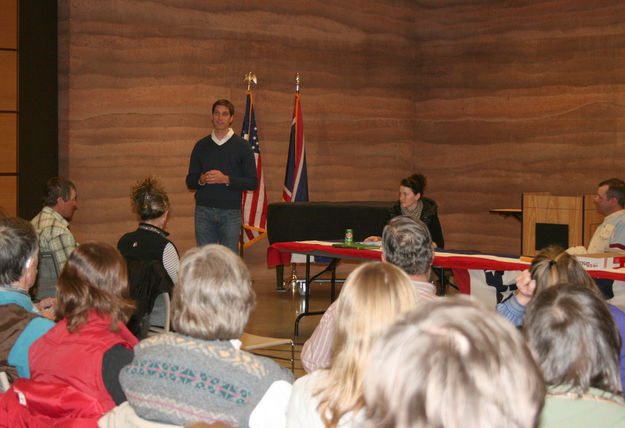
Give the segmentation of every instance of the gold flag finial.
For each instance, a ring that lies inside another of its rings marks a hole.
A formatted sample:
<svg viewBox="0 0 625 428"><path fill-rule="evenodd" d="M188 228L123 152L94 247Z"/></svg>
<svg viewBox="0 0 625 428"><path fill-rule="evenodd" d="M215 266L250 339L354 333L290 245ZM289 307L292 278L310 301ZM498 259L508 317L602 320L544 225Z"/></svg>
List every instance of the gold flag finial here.
<svg viewBox="0 0 625 428"><path fill-rule="evenodd" d="M255 74L253 74L250 70L245 76L243 80L247 83L247 90L250 91L251 89L251 85L252 83L257 84L257 78Z"/></svg>
<svg viewBox="0 0 625 428"><path fill-rule="evenodd" d="M299 95L300 89L300 74L298 73L296 73L295 81L296 83L296 93L298 93Z"/></svg>

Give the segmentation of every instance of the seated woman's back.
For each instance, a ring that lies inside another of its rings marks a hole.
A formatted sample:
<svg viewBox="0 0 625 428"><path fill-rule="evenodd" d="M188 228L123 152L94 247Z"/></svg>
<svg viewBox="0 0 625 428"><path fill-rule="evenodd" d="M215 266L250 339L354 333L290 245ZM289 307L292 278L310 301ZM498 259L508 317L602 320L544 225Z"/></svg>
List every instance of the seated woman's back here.
<svg viewBox="0 0 625 428"><path fill-rule="evenodd" d="M539 427L625 426L625 401L623 400L619 366L619 354L621 347L621 339L618 329L607 305L598 292L586 287L563 283L542 290L529 302L524 319L524 333L537 363L548 386L546 399L539 423Z"/></svg>
<svg viewBox="0 0 625 428"><path fill-rule="evenodd" d="M287 427L309 428L358 426L362 416L362 377L369 352L377 337L402 314L415 307L418 297L414 286L409 277L399 268L389 263L374 262L361 265L352 272L347 279L337 302L336 325L332 349L332 362L329 369L318 370L297 380L294 385L287 412Z"/></svg>
<svg viewBox="0 0 625 428"><path fill-rule="evenodd" d="M269 359L256 356L238 349L240 337L255 303L255 296L248 271L241 259L225 247L217 244L189 250L182 259L179 274L179 282L175 288L172 303L172 325L176 332L147 338L136 347L134 361L120 373L120 381L130 404L139 417L163 423L183 425L198 421L210 423L219 422L242 427L266 423L278 427L283 425L285 409L293 378L291 372Z"/></svg>
<svg viewBox="0 0 625 428"><path fill-rule="evenodd" d="M56 312L59 322L31 346L29 357L32 380L40 382L65 383L95 398L102 403L105 411L126 400L118 381L119 370L133 358L132 348L139 342L124 325L134 306L128 298L127 273L125 262L117 250L108 244L89 242L78 247L70 256L63 269L58 284Z"/></svg>

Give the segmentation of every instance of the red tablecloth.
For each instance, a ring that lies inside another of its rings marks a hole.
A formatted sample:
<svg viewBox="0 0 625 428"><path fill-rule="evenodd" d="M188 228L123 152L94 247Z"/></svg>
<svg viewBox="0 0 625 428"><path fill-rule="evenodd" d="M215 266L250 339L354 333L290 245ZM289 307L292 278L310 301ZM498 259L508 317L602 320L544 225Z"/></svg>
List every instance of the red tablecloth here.
<svg viewBox="0 0 625 428"><path fill-rule="evenodd" d="M300 241L298 242L281 242L273 244L267 249L267 263L269 267L290 263L291 253L308 254L317 256L366 260L381 260L381 250L364 250L333 247L331 242L315 241ZM529 262L523 261L517 256L502 256L486 254L471 254L453 251L436 250L433 265L437 267L456 269L474 269L508 271L515 271L524 270L529 266ZM587 270L591 276L597 278L605 278L625 281L625 268L619 269L609 269Z"/></svg>

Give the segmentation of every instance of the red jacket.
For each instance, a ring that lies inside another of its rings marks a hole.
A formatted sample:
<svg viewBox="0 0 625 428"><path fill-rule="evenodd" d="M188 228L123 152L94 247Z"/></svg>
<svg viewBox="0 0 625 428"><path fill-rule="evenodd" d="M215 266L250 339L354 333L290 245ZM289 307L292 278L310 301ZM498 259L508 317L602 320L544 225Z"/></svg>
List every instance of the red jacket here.
<svg viewBox="0 0 625 428"><path fill-rule="evenodd" d="M33 381L30 379L18 378L9 390L5 393L0 395L0 428L98 428L97 422L104 412L100 403L92 397L79 391L66 384L53 384Z"/></svg>
<svg viewBox="0 0 625 428"><path fill-rule="evenodd" d="M92 310L87 324L81 326L73 333L68 332L66 320L60 321L44 335L32 344L29 353L29 362L31 370L31 379L38 382L59 383L64 383L72 386L78 390L93 397L101 403L105 412L115 407L115 403L105 387L102 377L102 362L104 353L115 345L120 344L131 350L139 342L120 321L116 332L108 330L112 322L110 316L100 317Z"/></svg>

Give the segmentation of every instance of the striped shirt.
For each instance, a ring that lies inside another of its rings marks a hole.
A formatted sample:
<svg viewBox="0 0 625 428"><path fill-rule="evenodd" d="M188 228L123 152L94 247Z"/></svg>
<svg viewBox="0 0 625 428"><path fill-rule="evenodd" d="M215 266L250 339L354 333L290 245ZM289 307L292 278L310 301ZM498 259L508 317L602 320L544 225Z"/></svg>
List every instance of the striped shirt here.
<svg viewBox="0 0 625 428"><path fill-rule="evenodd" d="M302 365L308 374L316 370L329 368L331 364L332 352L332 348L336 318L337 303L336 299L325 312L318 325L311 336L304 344L301 354ZM412 280L419 299L425 299L430 300L436 298L436 286L432 283Z"/></svg>

